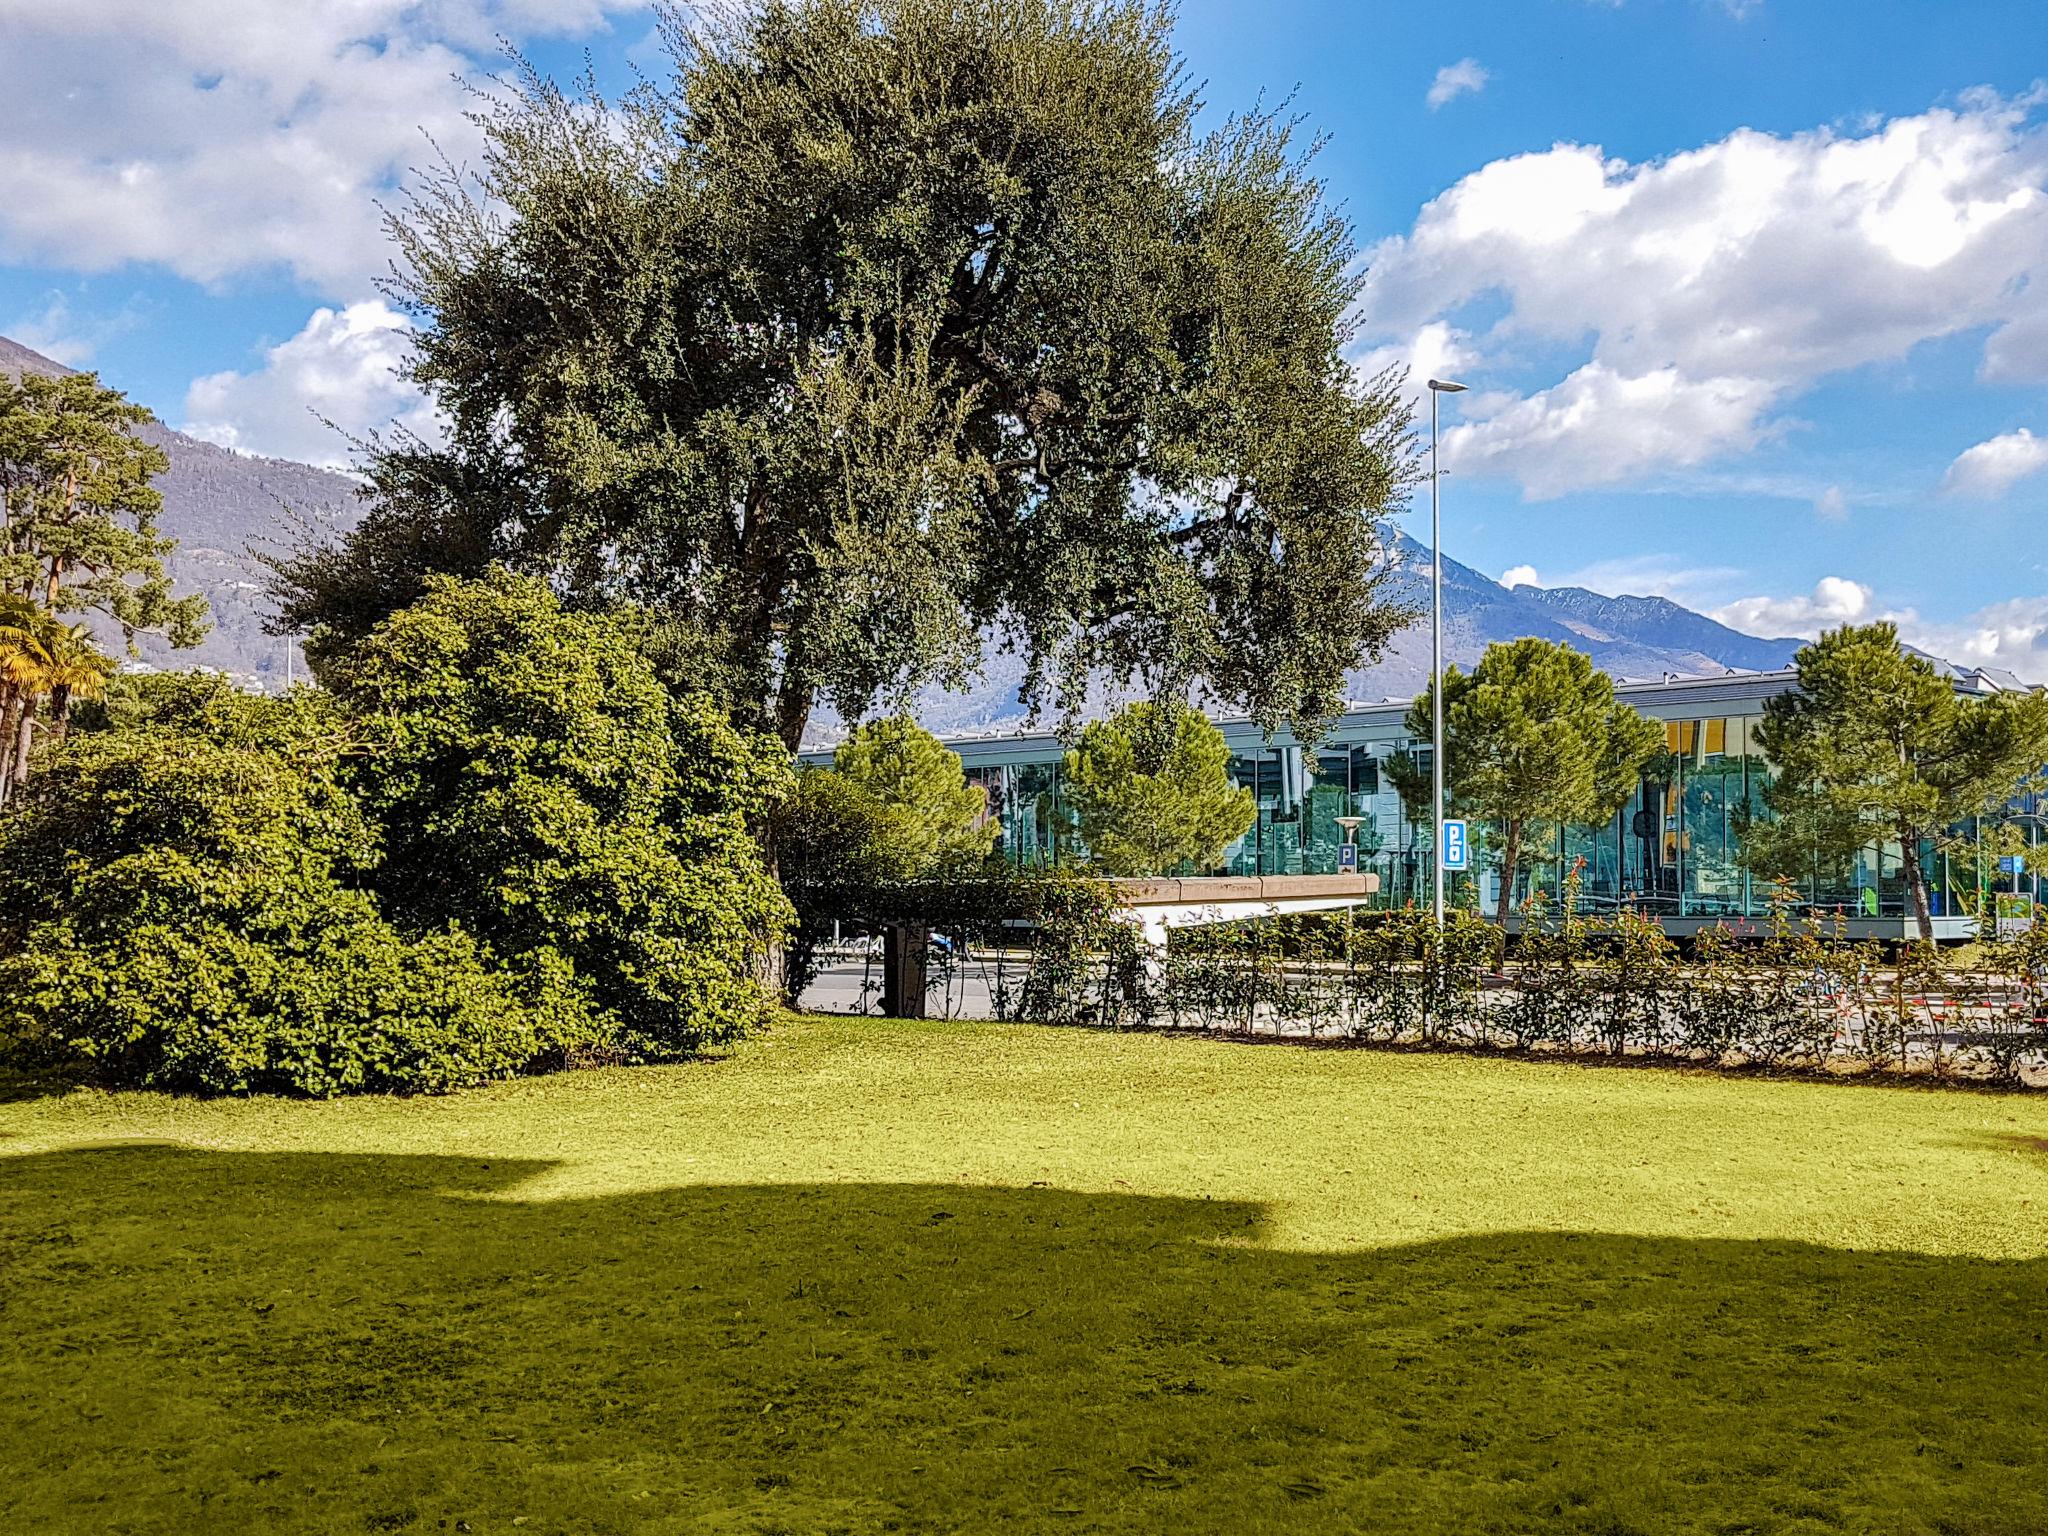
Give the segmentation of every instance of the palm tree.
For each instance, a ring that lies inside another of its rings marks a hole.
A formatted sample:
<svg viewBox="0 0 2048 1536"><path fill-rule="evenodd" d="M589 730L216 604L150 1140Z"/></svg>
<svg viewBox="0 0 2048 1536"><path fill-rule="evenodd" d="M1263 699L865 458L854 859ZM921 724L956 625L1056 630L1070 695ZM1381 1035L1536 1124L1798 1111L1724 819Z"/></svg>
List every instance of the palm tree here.
<svg viewBox="0 0 2048 1536"><path fill-rule="evenodd" d="M48 620L29 599L10 593L0 593L0 799L6 798L15 777L18 758L17 744L26 734L34 697L41 689L41 679L52 658L44 640Z"/></svg>
<svg viewBox="0 0 2048 1536"><path fill-rule="evenodd" d="M61 742L66 732L71 701L77 697L93 697L102 693L115 662L98 649L85 625L62 623L28 599L0 593L0 800L29 775L29 756L40 697L49 695L52 708L51 740Z"/></svg>
<svg viewBox="0 0 2048 1536"><path fill-rule="evenodd" d="M98 649L87 626L80 624L52 624L43 637L43 646L48 658L41 680L51 699L51 743L62 743L67 731L70 707L73 699L97 697L104 693L107 681L115 666L114 660Z"/></svg>

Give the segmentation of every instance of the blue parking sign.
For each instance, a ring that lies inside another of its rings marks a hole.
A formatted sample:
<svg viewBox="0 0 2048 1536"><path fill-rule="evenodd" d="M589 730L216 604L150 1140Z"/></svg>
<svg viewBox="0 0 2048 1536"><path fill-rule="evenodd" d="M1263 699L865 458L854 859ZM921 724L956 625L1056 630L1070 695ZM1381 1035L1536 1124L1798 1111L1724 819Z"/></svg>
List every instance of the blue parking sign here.
<svg viewBox="0 0 2048 1536"><path fill-rule="evenodd" d="M1358 865L1358 850L1355 844L1341 844L1339 850L1339 872L1356 872Z"/></svg>
<svg viewBox="0 0 2048 1536"><path fill-rule="evenodd" d="M1467 835L1467 823L1462 820L1445 820L1442 826L1442 841L1441 858L1443 867L1447 870L1466 870L1469 866L1469 847Z"/></svg>

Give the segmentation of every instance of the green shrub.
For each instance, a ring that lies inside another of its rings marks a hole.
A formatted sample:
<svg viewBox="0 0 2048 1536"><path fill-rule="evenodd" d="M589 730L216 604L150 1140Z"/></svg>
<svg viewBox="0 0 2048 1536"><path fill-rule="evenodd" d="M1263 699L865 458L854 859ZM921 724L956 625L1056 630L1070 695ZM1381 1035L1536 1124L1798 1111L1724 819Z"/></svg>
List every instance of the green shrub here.
<svg viewBox="0 0 2048 1536"><path fill-rule="evenodd" d="M745 1032L764 1016L768 1003L756 978L764 950L787 926L790 908L764 864L753 829L789 787L788 755L775 743L740 733L706 700L669 696L622 621L565 611L544 584L498 571L475 583L434 577L425 596L325 666L322 679L360 723L365 750L345 761L342 774L380 830L386 855L369 878L392 919L420 932L457 924L518 970L549 969L614 1026L613 1046L636 1060L675 1059Z"/></svg>
<svg viewBox="0 0 2048 1536"><path fill-rule="evenodd" d="M374 864L375 844L358 808L322 768L308 768L275 751L148 729L78 739L0 815L0 1047L19 1059L81 1063L105 1083L207 1092L283 1092L319 1096L365 1091L438 1091L520 1071L542 1055L594 1039L592 1023L545 975L502 975L469 936L455 928L411 939L384 922L368 896L343 882Z"/></svg>

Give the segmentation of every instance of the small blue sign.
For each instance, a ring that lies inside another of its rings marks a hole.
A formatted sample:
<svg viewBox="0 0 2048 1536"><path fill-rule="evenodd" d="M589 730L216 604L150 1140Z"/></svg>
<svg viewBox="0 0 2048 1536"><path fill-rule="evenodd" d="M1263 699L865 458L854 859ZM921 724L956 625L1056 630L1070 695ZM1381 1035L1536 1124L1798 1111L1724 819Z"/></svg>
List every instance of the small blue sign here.
<svg viewBox="0 0 2048 1536"><path fill-rule="evenodd" d="M1344 843L1339 847L1339 872L1356 872L1358 865L1358 850L1356 844Z"/></svg>
<svg viewBox="0 0 2048 1536"><path fill-rule="evenodd" d="M2023 856L2001 856L1999 863L2001 873L2010 874L2020 874L2024 872L2024 861Z"/></svg>
<svg viewBox="0 0 2048 1536"><path fill-rule="evenodd" d="M1467 823L1462 820L1446 820L1442 825L1442 842L1441 857L1443 869L1461 871L1469 868L1469 845L1467 835Z"/></svg>

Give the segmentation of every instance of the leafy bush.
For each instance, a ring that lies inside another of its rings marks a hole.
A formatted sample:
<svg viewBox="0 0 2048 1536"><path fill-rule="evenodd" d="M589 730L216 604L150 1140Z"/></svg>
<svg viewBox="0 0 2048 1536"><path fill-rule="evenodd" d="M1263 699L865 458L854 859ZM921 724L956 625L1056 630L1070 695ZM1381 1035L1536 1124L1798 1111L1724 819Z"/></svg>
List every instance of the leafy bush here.
<svg viewBox="0 0 2048 1536"><path fill-rule="evenodd" d="M762 862L753 828L787 784L786 753L738 733L705 701L673 698L657 683L621 620L565 613L544 586L498 574L475 584L436 579L423 600L329 663L332 689L265 701L197 676L125 680L80 717L80 731L0 825L0 1045L13 1055L84 1064L104 1081L214 1092L440 1091L586 1052L634 1060L673 1059L747 1029L766 1008L752 965L788 913Z"/></svg>
<svg viewBox="0 0 2048 1536"><path fill-rule="evenodd" d="M321 679L361 724L366 750L344 762L343 776L381 832L385 854L369 881L393 919L423 932L458 924L516 970L551 969L615 1027L614 1046L636 1060L674 1059L741 1034L763 1018L767 1004L756 978L762 953L789 922L789 907L764 864L752 829L789 787L788 757L777 744L740 733L705 700L670 698L622 621L565 611L543 583L498 571L475 583L433 577L422 600L379 625L359 646L327 663Z"/></svg>
<svg viewBox="0 0 2048 1536"><path fill-rule="evenodd" d="M466 934L454 929L408 939L382 920L367 895L342 883L374 862L374 842L358 808L324 769L306 769L276 751L150 730L79 738L0 817L0 1039L15 1056L83 1063L108 1083L209 1092L279 1091L319 1096L358 1091L436 1091L516 1072L548 1050L566 1048L589 1022L540 985L527 1000Z"/></svg>

